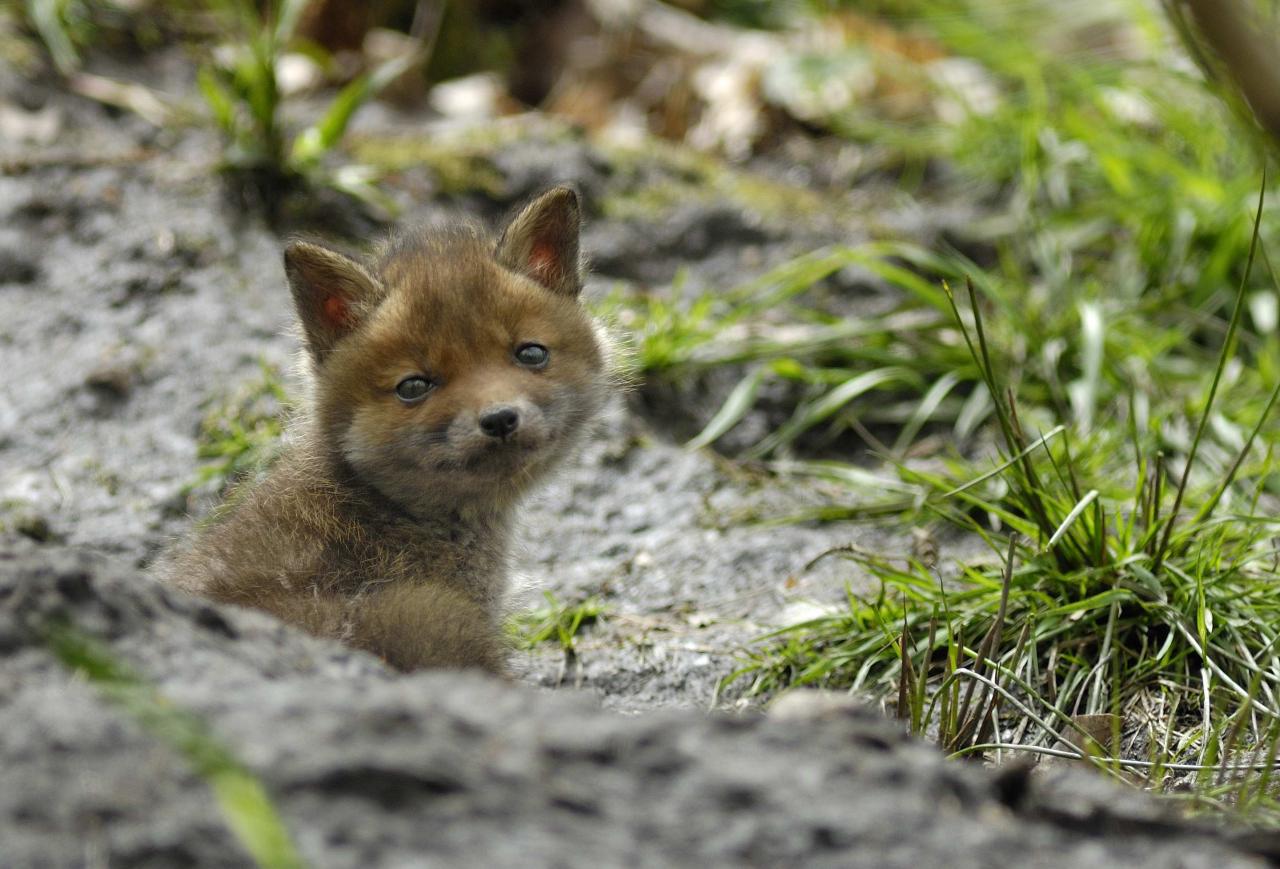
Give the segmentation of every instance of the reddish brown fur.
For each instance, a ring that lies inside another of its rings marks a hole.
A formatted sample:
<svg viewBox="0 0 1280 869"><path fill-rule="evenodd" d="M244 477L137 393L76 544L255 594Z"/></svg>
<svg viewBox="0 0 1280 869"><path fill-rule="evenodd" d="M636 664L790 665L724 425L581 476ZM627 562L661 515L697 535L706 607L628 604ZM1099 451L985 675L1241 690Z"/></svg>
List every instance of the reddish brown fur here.
<svg viewBox="0 0 1280 869"><path fill-rule="evenodd" d="M314 245L294 244L286 253L286 266L311 355L311 391L295 441L274 470L167 563L164 572L172 582L213 599L264 609L317 635L338 638L382 656L397 667L474 666L500 672L504 656L499 627L513 512L523 494L570 451L607 394L608 366L598 328L579 304L577 199L560 187L540 197L516 217L496 244L475 227L405 233L389 242L365 265ZM500 439L481 430L479 418L497 407L518 411L519 428ZM397 383L419 375L438 383L423 401L409 403L397 397ZM545 369L529 368L513 356L528 341L550 349Z"/></svg>

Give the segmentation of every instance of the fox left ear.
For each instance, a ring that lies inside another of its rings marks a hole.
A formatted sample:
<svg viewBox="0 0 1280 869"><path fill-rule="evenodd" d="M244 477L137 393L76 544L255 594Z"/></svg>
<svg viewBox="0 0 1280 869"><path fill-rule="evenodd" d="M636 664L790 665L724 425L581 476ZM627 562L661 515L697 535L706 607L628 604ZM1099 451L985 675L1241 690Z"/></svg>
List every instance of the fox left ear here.
<svg viewBox="0 0 1280 869"><path fill-rule="evenodd" d="M525 207L506 227L497 245L495 256L502 265L530 277L554 292L576 298L582 288L581 266L579 258L580 210L577 193L571 187L554 187L542 194Z"/></svg>
<svg viewBox="0 0 1280 869"><path fill-rule="evenodd" d="M322 363L338 342L357 327L383 294L380 284L363 266L343 254L322 246L302 241L293 241L284 250L285 270L310 352L317 363Z"/></svg>

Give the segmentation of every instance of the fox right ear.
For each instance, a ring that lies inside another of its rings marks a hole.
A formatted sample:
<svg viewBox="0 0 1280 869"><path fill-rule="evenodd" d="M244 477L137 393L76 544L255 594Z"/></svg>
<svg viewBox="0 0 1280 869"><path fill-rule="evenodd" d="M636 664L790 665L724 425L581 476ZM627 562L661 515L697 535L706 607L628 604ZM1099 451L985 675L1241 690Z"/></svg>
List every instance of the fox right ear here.
<svg viewBox="0 0 1280 869"><path fill-rule="evenodd" d="M559 186L545 192L528 204L506 227L496 247L495 254L498 261L510 269L527 275L551 291L576 298L582 288L581 262L579 256L580 208L577 193L571 187Z"/></svg>
<svg viewBox="0 0 1280 869"><path fill-rule="evenodd" d="M316 244L296 241L289 244L284 250L284 265L296 308L313 358L320 363L343 336L351 332L372 309L383 293L379 282L360 264L344 255Z"/></svg>

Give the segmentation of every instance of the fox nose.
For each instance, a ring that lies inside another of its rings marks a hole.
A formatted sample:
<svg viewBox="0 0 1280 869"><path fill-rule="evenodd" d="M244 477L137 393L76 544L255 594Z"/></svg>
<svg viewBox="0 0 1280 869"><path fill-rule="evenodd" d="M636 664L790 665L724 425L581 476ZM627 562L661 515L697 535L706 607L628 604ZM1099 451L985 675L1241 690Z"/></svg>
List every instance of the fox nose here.
<svg viewBox="0 0 1280 869"><path fill-rule="evenodd" d="M479 426L486 435L496 438L504 438L515 432L519 425L520 420L518 411L511 407L504 406L487 410L479 417Z"/></svg>

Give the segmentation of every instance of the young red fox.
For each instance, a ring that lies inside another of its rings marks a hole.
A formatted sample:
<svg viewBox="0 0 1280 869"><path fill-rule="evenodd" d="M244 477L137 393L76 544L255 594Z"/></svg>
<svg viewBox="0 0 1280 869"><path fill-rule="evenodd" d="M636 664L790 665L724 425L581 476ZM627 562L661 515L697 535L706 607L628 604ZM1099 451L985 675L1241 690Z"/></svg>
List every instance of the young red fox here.
<svg viewBox="0 0 1280 869"><path fill-rule="evenodd" d="M161 569L169 582L212 599L263 609L316 635L342 639L405 670L436 665L503 671L505 654L500 625L514 512L524 494L569 453L608 395L609 373L601 332L580 304L579 205L573 190L554 187L523 208L495 243L474 226L408 232L390 240L365 264L313 243L293 242L284 251L285 268L306 343L311 392L300 414L298 436L271 472Z"/></svg>

